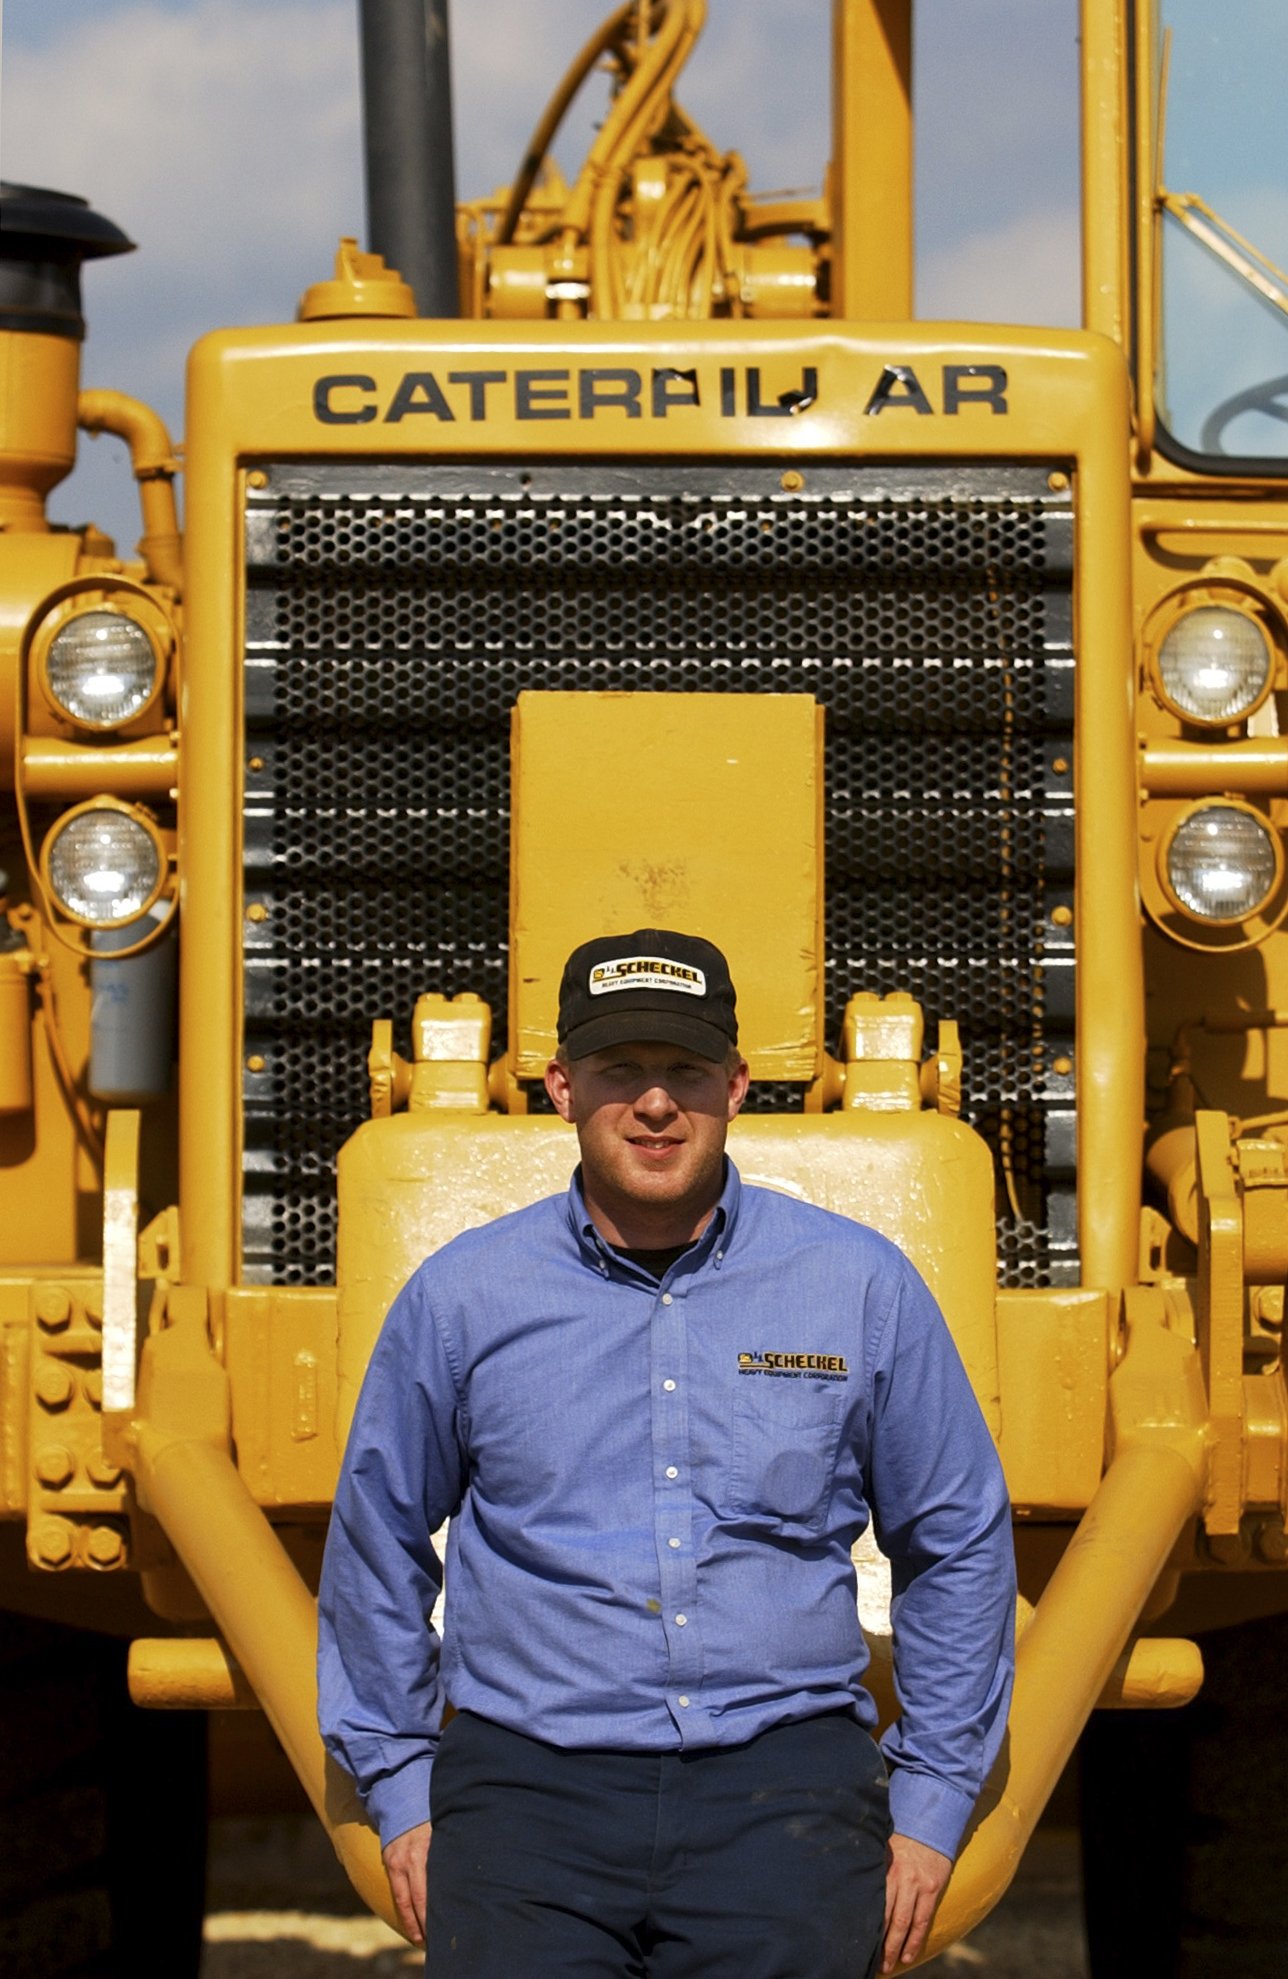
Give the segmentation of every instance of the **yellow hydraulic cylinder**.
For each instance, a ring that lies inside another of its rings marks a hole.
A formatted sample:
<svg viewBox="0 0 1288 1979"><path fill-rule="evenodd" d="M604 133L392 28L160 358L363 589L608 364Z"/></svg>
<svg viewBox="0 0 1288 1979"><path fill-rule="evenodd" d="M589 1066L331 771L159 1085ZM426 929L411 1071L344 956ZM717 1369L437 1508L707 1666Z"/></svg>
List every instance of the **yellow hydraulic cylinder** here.
<svg viewBox="0 0 1288 1979"><path fill-rule="evenodd" d="M1208 1483L1203 1398L1195 1352L1164 1328L1141 1321L1129 1338L1128 1352L1110 1387L1119 1448L1019 1643L1006 1747L979 1801L966 1844L939 1909L924 1955L928 1960L973 1929L1004 1892L1052 1789L1096 1701L1111 1701L1114 1669L1187 1521L1197 1513ZM1176 1652L1163 1651L1163 1660L1173 1666L1162 1682L1163 1701L1174 1702L1189 1679Z"/></svg>
<svg viewBox="0 0 1288 1979"><path fill-rule="evenodd" d="M252 1684L352 1883L369 1907L397 1928L376 1835L365 1822L353 1785L325 1756L316 1725L316 1608L312 1597L225 1451L210 1443L167 1435L144 1421L137 1425L137 1472L141 1495L166 1532L211 1613L235 1661Z"/></svg>

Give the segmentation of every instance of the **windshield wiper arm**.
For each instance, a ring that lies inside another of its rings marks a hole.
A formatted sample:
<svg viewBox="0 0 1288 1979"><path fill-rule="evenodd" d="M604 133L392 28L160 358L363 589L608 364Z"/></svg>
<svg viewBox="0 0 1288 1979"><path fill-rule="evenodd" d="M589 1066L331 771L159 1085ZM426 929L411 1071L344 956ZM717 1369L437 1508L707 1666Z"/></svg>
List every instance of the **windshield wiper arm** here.
<svg viewBox="0 0 1288 1979"><path fill-rule="evenodd" d="M1196 193L1173 193L1160 186L1155 198L1159 210L1170 215L1200 244L1284 315L1288 317L1288 275Z"/></svg>

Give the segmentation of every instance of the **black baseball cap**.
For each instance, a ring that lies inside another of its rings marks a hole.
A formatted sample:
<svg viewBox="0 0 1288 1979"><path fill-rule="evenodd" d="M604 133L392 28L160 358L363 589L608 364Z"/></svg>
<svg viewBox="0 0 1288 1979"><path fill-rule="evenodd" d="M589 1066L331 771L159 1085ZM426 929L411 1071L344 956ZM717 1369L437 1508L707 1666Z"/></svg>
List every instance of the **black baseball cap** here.
<svg viewBox="0 0 1288 1979"><path fill-rule="evenodd" d="M703 938L668 930L644 929L623 935L599 937L578 946L569 957L561 980L557 1038L569 1058L577 1059L611 1046L635 1042L674 1043L709 1061L723 1061L730 1047L737 1044L736 998L726 959L716 946Z"/></svg>

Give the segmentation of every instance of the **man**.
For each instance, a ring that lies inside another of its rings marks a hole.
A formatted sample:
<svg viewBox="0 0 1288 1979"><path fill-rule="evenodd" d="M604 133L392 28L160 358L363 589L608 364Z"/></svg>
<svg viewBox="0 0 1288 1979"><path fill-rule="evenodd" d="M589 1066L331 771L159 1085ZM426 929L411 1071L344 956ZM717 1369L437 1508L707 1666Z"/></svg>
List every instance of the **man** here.
<svg viewBox="0 0 1288 1979"><path fill-rule="evenodd" d="M555 1110L576 1127L582 1160L568 1192L464 1234L425 1262L391 1308L363 1389L335 1502L320 1599L320 1713L328 1747L355 1776L380 1835L398 1911L436 1979L856 1979L916 1958L978 1790L1000 1743L1009 1693L1014 1583L1007 1498L995 1452L942 1319L923 1283L896 1247L853 1221L740 1182L723 1146L748 1086L725 957L704 939L650 929L584 943L569 959L560 989L559 1052L545 1079ZM877 1751L849 1554L869 1518L893 1565L896 1662L903 1714ZM429 1618L441 1578L428 1536L451 1514L443 1665ZM459 1714L439 1733L445 1696Z"/></svg>

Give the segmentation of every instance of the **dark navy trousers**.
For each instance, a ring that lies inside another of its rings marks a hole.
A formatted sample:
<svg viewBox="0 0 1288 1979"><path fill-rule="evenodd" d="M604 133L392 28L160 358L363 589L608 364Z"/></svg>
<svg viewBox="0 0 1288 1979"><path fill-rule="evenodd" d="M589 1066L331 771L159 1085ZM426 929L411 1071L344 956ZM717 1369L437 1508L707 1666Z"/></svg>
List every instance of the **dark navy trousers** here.
<svg viewBox="0 0 1288 1979"><path fill-rule="evenodd" d="M444 1732L432 1775L426 1967L428 1979L861 1979L875 1971L881 1938L889 1815L885 1768L872 1738L847 1715L834 1713L774 1729L740 1746L682 1754L558 1749L461 1712Z"/></svg>

